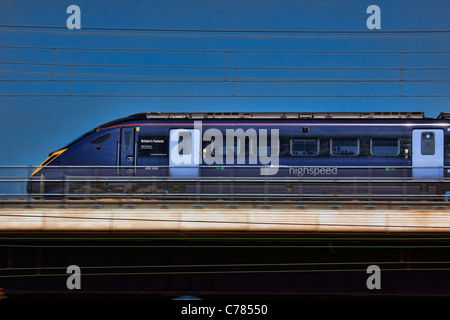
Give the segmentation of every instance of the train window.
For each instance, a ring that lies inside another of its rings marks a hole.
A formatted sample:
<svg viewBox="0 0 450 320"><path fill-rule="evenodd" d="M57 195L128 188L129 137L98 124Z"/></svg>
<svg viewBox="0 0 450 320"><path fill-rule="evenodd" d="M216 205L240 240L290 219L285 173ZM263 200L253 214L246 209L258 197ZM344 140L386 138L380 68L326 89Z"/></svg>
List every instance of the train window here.
<svg viewBox="0 0 450 320"><path fill-rule="evenodd" d="M319 140L317 139L291 139L291 144L290 146L291 150L291 154L295 156L313 156L318 155L319 145Z"/></svg>
<svg viewBox="0 0 450 320"><path fill-rule="evenodd" d="M291 156L290 143L290 139L286 137L280 137L279 142L279 156L282 157L287 157Z"/></svg>
<svg viewBox="0 0 450 320"><path fill-rule="evenodd" d="M235 157L241 155L242 150L241 149L241 140L235 138L233 146L229 146L223 145L223 150L221 156L227 156L227 151L229 156L233 156ZM259 143L259 139L257 140L256 155L252 147L253 141L246 139L245 144L245 156L258 156L263 153L262 148ZM268 137L267 145L265 148L265 155L269 156L274 155L279 155L279 146L274 145L272 149L271 143L271 139L272 138ZM215 146L213 136L210 142L203 142L203 149L206 153L206 148L210 147L211 156L215 156L218 151L217 146ZM272 151L274 152L272 155Z"/></svg>
<svg viewBox="0 0 450 320"><path fill-rule="evenodd" d="M185 133L184 131L179 133L178 142L178 151L179 155L190 155L191 153L191 136L190 132L186 131Z"/></svg>
<svg viewBox="0 0 450 320"><path fill-rule="evenodd" d="M90 144L101 144L108 140L111 136L111 133L109 133L104 135L103 135L91 141L90 140Z"/></svg>
<svg viewBox="0 0 450 320"><path fill-rule="evenodd" d="M359 139L355 138L335 138L331 139L331 155L348 156L354 156L359 154Z"/></svg>
<svg viewBox="0 0 450 320"><path fill-rule="evenodd" d="M399 155L400 146L398 138L375 138L371 139L371 154L374 156L395 156Z"/></svg>
<svg viewBox="0 0 450 320"><path fill-rule="evenodd" d="M421 138L421 151L422 155L434 155L435 153L435 137L434 132L423 132Z"/></svg>
<svg viewBox="0 0 450 320"><path fill-rule="evenodd" d="M234 138L234 140L233 145L223 145L223 154L226 158L227 154L229 156L233 155L235 157L241 155L241 140L237 138ZM249 145L248 141L245 141L244 148L244 155L248 155ZM225 143L229 142L227 140Z"/></svg>
<svg viewBox="0 0 450 320"><path fill-rule="evenodd" d="M132 148L132 133L130 132L123 132L123 137L122 150L131 150Z"/></svg>
<svg viewBox="0 0 450 320"><path fill-rule="evenodd" d="M273 146L273 147L270 145L265 147L265 155L270 157L271 156L278 156L280 155L280 151L278 146ZM258 146L258 156L261 156L263 153L262 149L263 150L264 150L262 147Z"/></svg>
<svg viewBox="0 0 450 320"><path fill-rule="evenodd" d="M266 146L264 146L260 145L260 141L258 138L257 145L257 154L253 154L253 150L247 142L246 145L246 151L249 150L251 156L259 156L263 154L263 153L267 156L278 155L278 157L280 152L279 150L279 146L280 145L276 144L272 146L272 143L271 136L267 136Z"/></svg>
<svg viewBox="0 0 450 320"><path fill-rule="evenodd" d="M228 146L228 147L224 145L222 147L222 151L221 151L219 146L214 145L214 141L209 144L203 144L203 152L206 153L206 147L210 147L209 153L210 152L212 157L216 157L216 152L218 157L226 157L228 151L228 156L232 156L234 157L240 154L240 150L238 146L232 146L234 147Z"/></svg>
<svg viewBox="0 0 450 320"><path fill-rule="evenodd" d="M224 156L231 155L237 156L240 155L240 144L238 141L238 145L230 146L228 146L224 147Z"/></svg>

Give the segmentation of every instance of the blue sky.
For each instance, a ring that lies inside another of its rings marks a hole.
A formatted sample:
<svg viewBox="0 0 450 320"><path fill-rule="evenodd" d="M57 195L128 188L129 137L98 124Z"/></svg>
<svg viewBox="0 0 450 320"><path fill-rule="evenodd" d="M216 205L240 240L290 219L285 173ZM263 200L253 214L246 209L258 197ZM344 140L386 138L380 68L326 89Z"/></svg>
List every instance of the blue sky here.
<svg viewBox="0 0 450 320"><path fill-rule="evenodd" d="M427 116L435 117L442 111L450 112L450 53L420 53L421 52L450 52L450 18L450 4L449 0L345 1L279 1L271 0L249 1L220 0L198 1L34 1L28 0L14 1L0 0L0 93L0 165L39 165L49 153L99 124L134 113L151 111L174 112L294 111L301 112L328 111L425 111ZM81 30L66 30L67 7L74 4L81 8ZM367 7L373 3L381 8L381 30L367 30ZM339 33L202 32L185 30L269 31L339 31ZM10 28L5 26L57 27L53 28ZM142 31L109 30L104 29L147 29ZM155 32L148 29L173 30L169 32ZM414 33L410 31L434 31L448 32ZM352 35L341 31L357 31Z"/></svg>

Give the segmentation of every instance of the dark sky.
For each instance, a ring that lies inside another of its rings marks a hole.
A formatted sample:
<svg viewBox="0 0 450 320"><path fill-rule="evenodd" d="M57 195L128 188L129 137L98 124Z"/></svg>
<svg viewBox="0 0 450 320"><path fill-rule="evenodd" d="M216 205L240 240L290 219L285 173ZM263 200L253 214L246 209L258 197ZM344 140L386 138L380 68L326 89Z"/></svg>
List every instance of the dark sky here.
<svg viewBox="0 0 450 320"><path fill-rule="evenodd" d="M0 165L38 165L46 158L47 154L99 124L138 112L156 111L169 112L295 111L300 112L329 111L425 111L427 116L435 117L442 111L450 112L450 40L449 0L345 1L279 1L271 0L249 1L219 0L197 1L62 1L0 0L0 135ZM381 8L381 30L370 30L366 27L367 7L374 4ZM81 8L81 30L67 30L67 7L73 3Z"/></svg>

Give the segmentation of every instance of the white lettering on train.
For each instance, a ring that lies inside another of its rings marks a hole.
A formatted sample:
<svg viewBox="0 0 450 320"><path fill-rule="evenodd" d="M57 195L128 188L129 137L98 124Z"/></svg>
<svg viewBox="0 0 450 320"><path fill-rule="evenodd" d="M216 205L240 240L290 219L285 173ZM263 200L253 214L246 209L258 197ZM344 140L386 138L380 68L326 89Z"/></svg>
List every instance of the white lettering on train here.
<svg viewBox="0 0 450 320"><path fill-rule="evenodd" d="M295 175L301 177L309 175L310 176L316 176L320 175L324 176L337 175L338 171L337 167L290 167L289 170L289 174L291 175Z"/></svg>

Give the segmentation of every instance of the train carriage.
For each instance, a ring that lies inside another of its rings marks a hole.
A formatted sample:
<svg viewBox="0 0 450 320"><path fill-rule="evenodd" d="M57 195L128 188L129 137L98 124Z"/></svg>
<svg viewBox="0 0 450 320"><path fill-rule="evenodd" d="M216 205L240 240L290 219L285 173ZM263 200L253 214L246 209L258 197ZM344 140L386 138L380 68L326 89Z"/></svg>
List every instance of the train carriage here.
<svg viewBox="0 0 450 320"><path fill-rule="evenodd" d="M353 199L360 197L406 195L443 197L448 190L446 180L450 175L450 125L448 113L441 113L437 119L426 118L422 112L328 113L150 113L136 114L101 125L60 149L49 154L49 158L34 171L28 182L27 191L33 197L57 197L76 196L103 197L120 196L148 198L158 195L169 197L173 195L188 197L223 195L240 195L247 198L257 198L268 194L278 199L297 199L307 196L347 197Z"/></svg>

